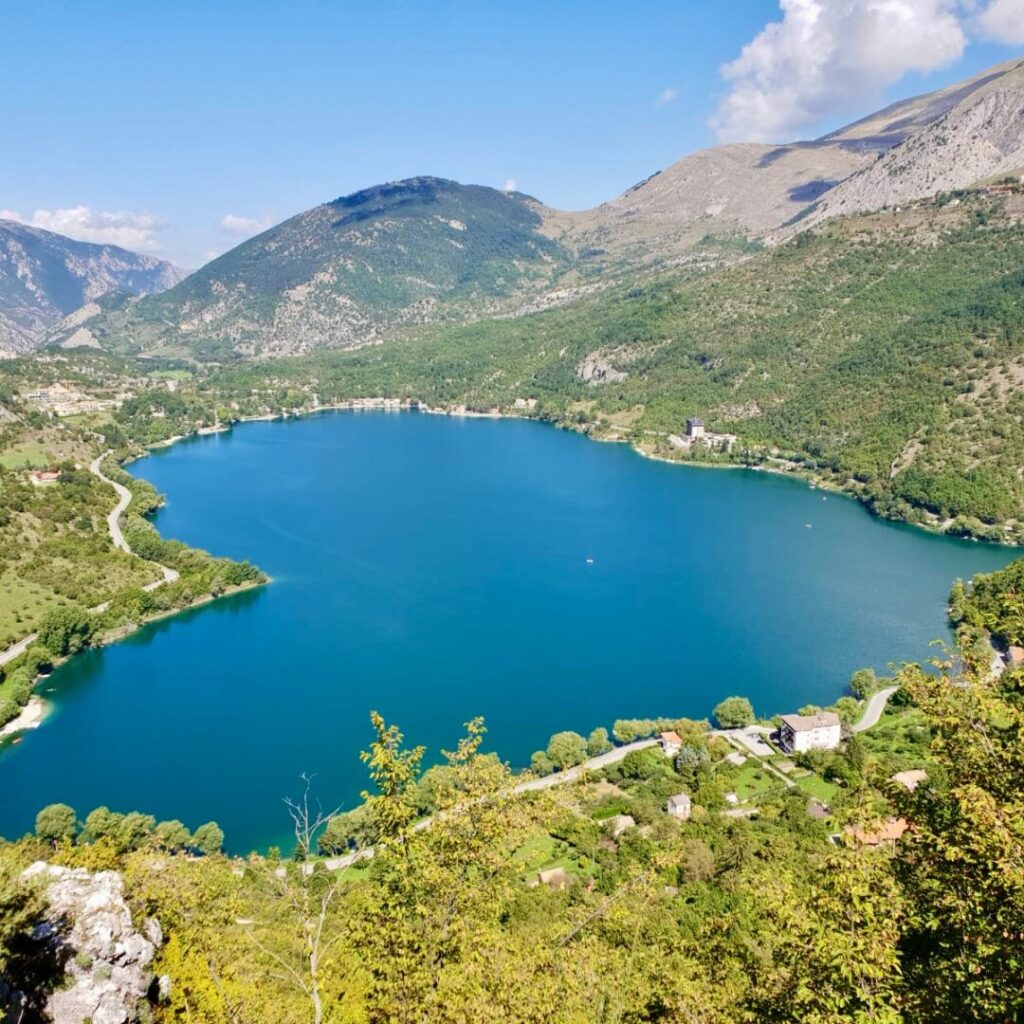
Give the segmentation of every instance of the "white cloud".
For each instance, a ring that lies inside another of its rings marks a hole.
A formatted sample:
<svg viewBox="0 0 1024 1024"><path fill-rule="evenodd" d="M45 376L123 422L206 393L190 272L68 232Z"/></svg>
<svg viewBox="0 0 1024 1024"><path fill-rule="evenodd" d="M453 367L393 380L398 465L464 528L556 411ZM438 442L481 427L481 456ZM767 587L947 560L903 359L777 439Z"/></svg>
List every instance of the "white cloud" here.
<svg viewBox="0 0 1024 1024"><path fill-rule="evenodd" d="M267 214L260 218L254 218L228 213L222 217L220 223L221 229L230 234L247 237L263 232L273 226L274 220L271 214Z"/></svg>
<svg viewBox="0 0 1024 1024"><path fill-rule="evenodd" d="M38 209L29 217L23 217L18 212L9 210L0 211L0 218L13 220L82 241L119 246L134 251L151 253L159 251L161 247L155 233L166 225L159 217L149 213L99 211L85 205L52 210Z"/></svg>
<svg viewBox="0 0 1024 1024"><path fill-rule="evenodd" d="M979 33L988 39L1011 46L1024 45L1024 0L991 0L988 6L977 18L975 24Z"/></svg>
<svg viewBox="0 0 1024 1024"><path fill-rule="evenodd" d="M770 23L742 50L740 57L722 67L722 75L731 85L711 123L723 141L784 141L800 129L808 127L833 114L851 112L882 98L884 91L910 71L927 72L949 65L961 56L967 43L962 0L780 0L782 21ZM1022 0L993 0L993 8L1001 3L1019 10Z"/></svg>
<svg viewBox="0 0 1024 1024"><path fill-rule="evenodd" d="M661 91L655 101L655 107L663 107L675 101L680 95L680 90L672 86Z"/></svg>
<svg viewBox="0 0 1024 1024"><path fill-rule="evenodd" d="M518 183L516 179L512 177L508 177L502 186L502 191L507 192L513 192L518 191Z"/></svg>

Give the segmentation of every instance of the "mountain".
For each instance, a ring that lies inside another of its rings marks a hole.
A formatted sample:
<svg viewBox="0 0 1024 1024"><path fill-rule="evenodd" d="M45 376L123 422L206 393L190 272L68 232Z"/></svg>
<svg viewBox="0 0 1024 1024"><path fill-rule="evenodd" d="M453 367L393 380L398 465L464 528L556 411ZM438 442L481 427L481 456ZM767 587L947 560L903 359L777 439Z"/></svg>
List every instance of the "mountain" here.
<svg viewBox="0 0 1024 1024"><path fill-rule="evenodd" d="M65 317L105 294L116 291L138 294L157 292L177 283L184 277L184 272L165 261L113 246L82 242L13 221L0 220L0 355L31 351Z"/></svg>
<svg viewBox="0 0 1024 1024"><path fill-rule="evenodd" d="M686 157L593 210L577 215L571 231L581 244L606 246L636 264L679 262L706 234L764 237L788 224L807 226L841 214L873 210L944 190L966 187L987 176L1020 167L1024 161L1024 60L1011 60L940 91L901 101L820 139L775 145L731 144L704 150Z"/></svg>
<svg viewBox="0 0 1024 1024"><path fill-rule="evenodd" d="M87 327L108 346L125 350L173 350L184 347L214 355L226 352L287 354L317 348L349 347L378 341L404 325L442 320L463 320L501 312L515 297L552 286L571 265L571 253L545 230L545 208L529 196L430 177L420 177L363 190L310 209L245 242L204 267L164 294L125 302Z"/></svg>
<svg viewBox="0 0 1024 1024"><path fill-rule="evenodd" d="M556 211L527 196L425 176L391 183L344 196L298 215L235 248L162 295L101 303L57 331L52 340L66 344L96 344L123 353L144 352L218 360L240 356L293 354L323 348L350 348L400 338L421 325L517 316L576 301L597 290L659 270L702 271L730 263L834 217L886 208L973 185L1024 168L1024 61L1017 58L941 91L901 101L819 139L774 145L733 144L695 152L592 211Z"/></svg>

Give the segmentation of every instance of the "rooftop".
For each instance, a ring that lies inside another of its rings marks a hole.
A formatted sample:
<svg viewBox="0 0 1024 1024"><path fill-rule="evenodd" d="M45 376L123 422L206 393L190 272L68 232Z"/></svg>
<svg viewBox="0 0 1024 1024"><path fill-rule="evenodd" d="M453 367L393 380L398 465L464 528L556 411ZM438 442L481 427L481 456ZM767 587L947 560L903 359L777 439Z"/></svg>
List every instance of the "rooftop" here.
<svg viewBox="0 0 1024 1024"><path fill-rule="evenodd" d="M808 731L816 729L833 727L840 725L840 720L836 712L820 712L812 715L800 715L794 714L781 716L781 721L788 726L795 732Z"/></svg>

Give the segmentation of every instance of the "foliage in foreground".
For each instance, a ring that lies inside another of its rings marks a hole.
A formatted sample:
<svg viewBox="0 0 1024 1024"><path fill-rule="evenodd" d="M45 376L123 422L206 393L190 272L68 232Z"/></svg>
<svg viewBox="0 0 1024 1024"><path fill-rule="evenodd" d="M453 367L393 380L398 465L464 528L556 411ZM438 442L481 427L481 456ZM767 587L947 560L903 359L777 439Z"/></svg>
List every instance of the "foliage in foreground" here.
<svg viewBox="0 0 1024 1024"><path fill-rule="evenodd" d="M483 724L474 721L435 779L432 825L419 829L421 748L407 749L399 731L374 716L375 738L365 756L374 786L362 811L371 818L377 856L334 871L319 861L172 856L155 838L136 852L117 851L108 839L74 847L57 837L57 858L91 864L101 854L122 867L135 913L159 917L168 935L157 967L173 979L170 998L155 1011L160 1020L215 1024L239 1021L322 1022L588 1021L673 1022L989 1022L1019 1019L1024 1012L1021 972L1024 947L1024 745L1024 671L958 680L910 666L900 675L901 695L931 735L927 782L910 793L887 781L888 765L852 748L848 756L860 765L834 810L838 822L870 823L899 812L911 825L903 839L877 848L828 842L829 826L809 816L799 790L764 796L759 814L747 821L699 807L682 826L656 810L646 824L613 837L601 824L609 812L641 807L634 793L681 785L677 772L704 772L704 762L665 767L651 750L609 782L514 797L508 768L482 750ZM311 850L322 821L305 798L292 804L299 850ZM0 930L7 949L24 924L30 893L16 892ZM531 850L566 869L565 886L537 885ZM23 863L42 851L27 839L3 852ZM95 811L92 824L118 826ZM50 815L59 829L67 813Z"/></svg>

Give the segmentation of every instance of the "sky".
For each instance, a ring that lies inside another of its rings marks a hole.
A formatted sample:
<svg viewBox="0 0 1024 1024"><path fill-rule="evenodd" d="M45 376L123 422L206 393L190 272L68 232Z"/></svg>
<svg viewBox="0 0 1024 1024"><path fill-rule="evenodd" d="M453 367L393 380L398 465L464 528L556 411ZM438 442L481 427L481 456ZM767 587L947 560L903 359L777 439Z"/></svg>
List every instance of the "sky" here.
<svg viewBox="0 0 1024 1024"><path fill-rule="evenodd" d="M899 98L938 88L1024 53L1024 0L520 0L515 4L475 0L291 0L178 0L174 4L139 0L5 0L0 6L0 215L89 241L111 242L194 267L300 210L377 183L424 173L526 192L557 208L582 209L601 203L695 149L729 141L780 141L817 136Z"/></svg>

